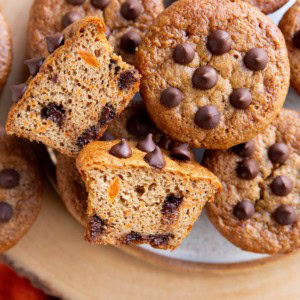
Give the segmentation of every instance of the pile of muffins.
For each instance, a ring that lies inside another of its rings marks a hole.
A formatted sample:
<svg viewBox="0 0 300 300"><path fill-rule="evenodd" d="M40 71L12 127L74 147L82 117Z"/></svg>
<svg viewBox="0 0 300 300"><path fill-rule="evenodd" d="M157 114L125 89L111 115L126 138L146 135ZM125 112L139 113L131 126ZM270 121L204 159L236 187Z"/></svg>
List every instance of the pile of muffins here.
<svg viewBox="0 0 300 300"><path fill-rule="evenodd" d="M42 143L55 152L58 191L67 209L86 229L86 240L93 244L112 245L148 244L156 248L174 250L180 245L205 207L210 220L224 237L241 249L259 253L287 253L300 248L300 113L282 108L291 84L300 94L300 1L296 2L283 17L278 28L266 15L280 8L287 0L262 1L246 0L178 0L166 8L161 0L35 0L30 11L27 36L28 60L24 61L31 75L26 82L11 87L13 103L7 119L6 132L1 134L0 189L0 252L14 245L30 227L38 214L42 196L42 183L30 142L23 139ZM11 68L11 40L5 20L0 17L1 64L0 83L4 84ZM201 164L194 159L193 148L202 148L206 150ZM27 190L33 180L37 189Z"/></svg>

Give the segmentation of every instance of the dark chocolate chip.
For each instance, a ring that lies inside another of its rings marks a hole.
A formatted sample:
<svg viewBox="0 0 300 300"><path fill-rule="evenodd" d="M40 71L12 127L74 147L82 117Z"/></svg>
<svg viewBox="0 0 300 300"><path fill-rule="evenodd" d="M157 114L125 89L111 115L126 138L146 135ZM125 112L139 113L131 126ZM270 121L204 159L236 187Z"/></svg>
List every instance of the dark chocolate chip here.
<svg viewBox="0 0 300 300"><path fill-rule="evenodd" d="M183 200L183 197L176 197L173 193L166 198L166 199L163 204L162 210L162 214L168 217L172 217L176 215L178 209Z"/></svg>
<svg viewBox="0 0 300 300"><path fill-rule="evenodd" d="M299 50L300 48L300 30L296 32L295 33L293 37L293 43L294 47L298 48Z"/></svg>
<svg viewBox="0 0 300 300"><path fill-rule="evenodd" d="M290 152L289 147L284 143L275 143L269 148L268 153L269 159L274 163L278 163L283 164L289 158Z"/></svg>
<svg viewBox="0 0 300 300"><path fill-rule="evenodd" d="M233 147L232 146L232 151L241 157L247 157L251 156L254 152L256 148L256 145L255 140L251 140L245 143L240 144Z"/></svg>
<svg viewBox="0 0 300 300"><path fill-rule="evenodd" d="M287 176L277 176L273 181L270 186L273 193L278 196L285 196L289 194L292 190L294 185L292 180Z"/></svg>
<svg viewBox="0 0 300 300"><path fill-rule="evenodd" d="M255 208L252 202L248 200L244 200L235 205L235 206L233 210L233 214L240 220L247 220L251 218L254 214L255 212Z"/></svg>
<svg viewBox="0 0 300 300"><path fill-rule="evenodd" d="M130 233L126 235L124 239L121 241L126 244L139 243L143 242L143 238L141 234L137 233L138 232L131 231Z"/></svg>
<svg viewBox="0 0 300 300"><path fill-rule="evenodd" d="M146 154L144 157L144 160L151 166L156 168L161 169L165 166L166 163L162 153L159 147L157 145L154 150L154 151L151 152Z"/></svg>
<svg viewBox="0 0 300 300"><path fill-rule="evenodd" d="M237 174L239 178L246 180L251 180L255 178L258 174L259 172L259 168L257 163L255 160L248 158L246 158L238 164L237 170Z"/></svg>
<svg viewBox="0 0 300 300"><path fill-rule="evenodd" d="M149 119L146 114L140 114L131 116L128 120L127 122L127 126L126 127L129 133L137 137L141 137L146 135L150 130L151 126L151 123Z"/></svg>
<svg viewBox="0 0 300 300"><path fill-rule="evenodd" d="M4 223L9 222L13 215L13 209L10 204L9 204L5 202L1 201L0 204L0 223Z"/></svg>
<svg viewBox="0 0 300 300"><path fill-rule="evenodd" d="M127 0L122 4L121 9L121 14L125 19L129 20L133 20L140 16L142 12L142 6L138 0Z"/></svg>
<svg viewBox="0 0 300 300"><path fill-rule="evenodd" d="M83 16L80 12L74 11L72 11L67 13L63 16L62 21L63 28L65 28L70 25L81 19Z"/></svg>
<svg viewBox="0 0 300 300"><path fill-rule="evenodd" d="M121 48L122 49L127 52L132 54L136 52L137 48L140 44L142 40L142 39L139 33L134 30L130 30L122 36L120 44Z"/></svg>
<svg viewBox="0 0 300 300"><path fill-rule="evenodd" d="M102 234L105 230L105 223L102 219L95 215L89 220L89 235L91 240L94 240Z"/></svg>
<svg viewBox="0 0 300 300"><path fill-rule="evenodd" d="M80 5L84 3L86 1L84 0L67 0L68 3L74 5Z"/></svg>
<svg viewBox="0 0 300 300"><path fill-rule="evenodd" d="M215 106L208 105L206 106L200 107L195 115L195 120L194 120L196 124L197 125L201 128L206 129L211 129L215 128L219 124L221 116L220 113Z"/></svg>
<svg viewBox="0 0 300 300"><path fill-rule="evenodd" d="M56 34L48 36L46 36L46 39L48 51L50 54L52 53L64 43L64 35L59 33Z"/></svg>
<svg viewBox="0 0 300 300"><path fill-rule="evenodd" d="M171 150L171 157L172 157L179 160L183 161L192 160L194 159L194 155L189 145L185 143L181 144L179 144L174 146Z"/></svg>
<svg viewBox="0 0 300 300"><path fill-rule="evenodd" d="M267 53L263 49L259 48L253 48L247 52L244 58L244 62L247 68L254 71L257 71L265 69L269 61Z"/></svg>
<svg viewBox="0 0 300 300"><path fill-rule="evenodd" d="M163 105L169 108L173 108L177 106L184 100L184 96L182 92L178 89L174 87L168 87L167 89L163 90L162 94L161 92L160 103Z"/></svg>
<svg viewBox="0 0 300 300"><path fill-rule="evenodd" d="M292 206L286 205L280 205L275 211L273 216L274 216L275 221L281 225L291 225L296 222L297 218L297 215L295 210Z"/></svg>
<svg viewBox="0 0 300 300"><path fill-rule="evenodd" d="M208 37L207 45L208 49L214 54L219 55L221 55L228 52L231 49L232 45L232 40L229 34L225 31L221 30L218 30L214 32Z"/></svg>
<svg viewBox="0 0 300 300"><path fill-rule="evenodd" d="M103 10L109 5L110 1L111 0L91 0L91 4L96 8L98 8L102 10Z"/></svg>
<svg viewBox="0 0 300 300"><path fill-rule="evenodd" d="M130 88L136 81L137 83L137 78L135 77L135 73L131 71L125 71L120 74L118 82L118 86L121 90Z"/></svg>
<svg viewBox="0 0 300 300"><path fill-rule="evenodd" d="M115 140L115 138L112 133L108 130L106 130L103 134L99 140L102 141L110 141Z"/></svg>
<svg viewBox="0 0 300 300"><path fill-rule="evenodd" d="M109 152L112 155L119 158L128 158L132 156L132 151L129 144L128 143L125 139L122 139L120 142L113 146L111 148Z"/></svg>
<svg viewBox="0 0 300 300"><path fill-rule="evenodd" d="M235 89L230 96L230 102L232 106L238 109L244 109L248 107L251 104L252 100L252 96L249 90L250 89L242 88L238 88L240 89Z"/></svg>
<svg viewBox="0 0 300 300"><path fill-rule="evenodd" d="M56 75L52 77L51 80L53 83L58 83L58 76Z"/></svg>
<svg viewBox="0 0 300 300"><path fill-rule="evenodd" d="M99 126L91 126L91 127L84 131L78 138L76 144L80 149L83 148L84 145L86 145L92 141L96 140L98 136L99 130Z"/></svg>
<svg viewBox="0 0 300 300"><path fill-rule="evenodd" d="M65 116L65 111L63 106L55 103L49 103L46 107L42 108L41 113L42 120L43 119L45 119L53 121L55 123L61 128L64 122Z"/></svg>
<svg viewBox="0 0 300 300"><path fill-rule="evenodd" d="M153 134L149 133L146 138L138 142L137 147L140 150L144 152L150 152L154 151L154 150L156 146L153 140Z"/></svg>
<svg viewBox="0 0 300 300"><path fill-rule="evenodd" d="M174 235L172 234L166 234L164 235L160 234L156 234L154 235L149 235L147 238L147 239L152 247L157 247L166 246L168 243L170 238L174 238Z"/></svg>
<svg viewBox="0 0 300 300"><path fill-rule="evenodd" d="M42 57L37 57L39 58L35 58L29 59L24 61L24 64L26 64L28 68L29 72L31 76L35 76L38 72L44 61L44 58Z"/></svg>
<svg viewBox="0 0 300 300"><path fill-rule="evenodd" d="M159 147L164 149L166 150L170 150L172 146L172 139L169 137L165 135L163 135L160 139L158 143L158 145Z"/></svg>
<svg viewBox="0 0 300 300"><path fill-rule="evenodd" d="M218 80L218 75L214 68L213 68L209 66L203 66L196 69L192 77L193 86L198 89L207 90L213 88L216 84Z"/></svg>
<svg viewBox="0 0 300 300"><path fill-rule="evenodd" d="M180 64L187 64L191 62L194 58L195 56L195 52L194 48L191 44L187 43L182 43L184 44L177 45L174 50L173 53L173 57L174 61Z"/></svg>
<svg viewBox="0 0 300 300"><path fill-rule="evenodd" d="M12 96L12 101L16 103L17 102L21 99L25 92L27 88L27 84L23 83L24 84L12 85L10 88Z"/></svg>
<svg viewBox="0 0 300 300"><path fill-rule="evenodd" d="M100 115L99 121L100 127L102 127L106 125L109 122L114 119L114 118L116 114L115 109L111 104L107 103L103 108Z"/></svg>
<svg viewBox="0 0 300 300"><path fill-rule="evenodd" d="M6 189L10 189L14 188L19 185L20 178L20 174L15 170L10 168L6 169L4 169L0 171L0 188Z"/></svg>
<svg viewBox="0 0 300 300"><path fill-rule="evenodd" d="M111 31L109 27L107 25L106 28L105 35L107 39L110 37L111 33Z"/></svg>

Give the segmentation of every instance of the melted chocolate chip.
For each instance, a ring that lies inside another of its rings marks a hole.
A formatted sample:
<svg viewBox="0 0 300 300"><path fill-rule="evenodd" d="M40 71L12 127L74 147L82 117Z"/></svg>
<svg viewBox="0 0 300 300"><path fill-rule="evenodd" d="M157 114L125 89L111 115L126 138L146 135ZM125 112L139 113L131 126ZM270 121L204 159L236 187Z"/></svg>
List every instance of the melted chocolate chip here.
<svg viewBox="0 0 300 300"><path fill-rule="evenodd" d="M121 49L122 49L126 52L133 54L136 52L137 48L140 44L142 40L142 39L139 33L134 30L130 30L122 36L120 44Z"/></svg>
<svg viewBox="0 0 300 300"><path fill-rule="evenodd" d="M254 71L259 71L265 69L269 61L267 53L263 49L259 48L253 48L247 52L244 58L244 62L247 68Z"/></svg>
<svg viewBox="0 0 300 300"><path fill-rule="evenodd" d="M156 168L161 169L165 166L166 163L161 151L159 147L157 145L154 150L154 151L151 152L146 154L144 157L144 160L151 166Z"/></svg>
<svg viewBox="0 0 300 300"><path fill-rule="evenodd" d="M137 80L135 76L134 77L134 72L130 71L125 71L120 74L118 82L118 86L121 90L130 88Z"/></svg>
<svg viewBox="0 0 300 300"><path fill-rule="evenodd" d="M235 206L233 210L233 214L240 220L247 220L251 218L254 214L255 212L255 208L252 202L248 200L244 200L235 205Z"/></svg>
<svg viewBox="0 0 300 300"><path fill-rule="evenodd" d="M20 175L16 170L9 168L8 169L4 169L0 171L0 188L5 189L10 189L14 188L19 185L20 179Z"/></svg>
<svg viewBox="0 0 300 300"><path fill-rule="evenodd" d="M110 1L111 0L91 0L91 4L96 8L98 8L102 10L103 10L109 5Z"/></svg>
<svg viewBox="0 0 300 300"><path fill-rule="evenodd" d="M95 215L89 220L89 235L91 240L94 240L102 234L105 230L105 223L102 219Z"/></svg>
<svg viewBox="0 0 300 300"><path fill-rule="evenodd" d="M137 137L141 137L146 135L150 130L152 126L152 124L146 112L145 113L134 115L132 116L128 119L126 127L129 133Z"/></svg>
<svg viewBox="0 0 300 300"><path fill-rule="evenodd" d="M148 134L146 138L138 142L137 147L140 150L144 152L150 152L154 151L154 150L156 146L153 140L153 134Z"/></svg>
<svg viewBox="0 0 300 300"><path fill-rule="evenodd" d="M121 7L121 14L125 19L130 20L134 20L141 15L142 11L142 6L138 0L125 0L127 1L123 3Z"/></svg>
<svg viewBox="0 0 300 300"><path fill-rule="evenodd" d="M175 216L179 207L183 200L183 197L177 197L173 194L170 194L166 199L163 204L162 210L162 214L168 217L169 218L171 218Z"/></svg>
<svg viewBox="0 0 300 300"><path fill-rule="evenodd" d="M21 99L25 92L27 88L27 84L23 83L24 84L12 85L10 88L12 96L12 101L16 103L17 102Z"/></svg>
<svg viewBox="0 0 300 300"><path fill-rule="evenodd" d="M296 32L295 33L293 37L293 41L292 39L294 47L298 48L299 50L300 48L300 30Z"/></svg>
<svg viewBox="0 0 300 300"><path fill-rule="evenodd" d="M290 151L288 146L284 143L275 143L269 148L268 153L269 159L274 163L278 163L282 164L287 161L287 160L289 157Z"/></svg>
<svg viewBox="0 0 300 300"><path fill-rule="evenodd" d="M11 219L13 215L13 209L11 205L5 202L1 201L0 204L0 223L6 223L11 220Z"/></svg>
<svg viewBox="0 0 300 300"><path fill-rule="evenodd" d="M64 41L64 35L59 33L56 34L48 36L46 36L46 39L48 51L50 54L52 53L58 48L63 45Z"/></svg>
<svg viewBox="0 0 300 300"><path fill-rule="evenodd" d="M294 185L292 180L287 176L277 176L273 181L270 186L273 193L278 196L285 196L289 194L292 190Z"/></svg>
<svg viewBox="0 0 300 300"><path fill-rule="evenodd" d="M139 243L143 242L144 239L143 239L142 235L136 232L132 231L130 233L126 235L124 239L121 241L126 244Z"/></svg>
<svg viewBox="0 0 300 300"><path fill-rule="evenodd" d="M216 30L218 31L213 32L208 38L207 46L210 51L214 54L219 55L221 55L228 52L231 49L232 45L232 40L229 34L225 31L221 30Z"/></svg>
<svg viewBox="0 0 300 300"><path fill-rule="evenodd" d="M62 21L63 28L65 28L70 25L81 19L83 16L80 12L74 11L72 11L67 13L63 16Z"/></svg>
<svg viewBox="0 0 300 300"><path fill-rule="evenodd" d="M44 61L44 58L42 57L37 57L39 58L35 58L29 59L24 61L24 64L27 65L29 72L31 76L35 76L38 72Z"/></svg>
<svg viewBox="0 0 300 300"><path fill-rule="evenodd" d="M172 234L166 234L164 235L160 234L156 234L154 235L149 235L147 238L147 239L152 247L157 247L166 246L168 243L170 238L174 238L174 235Z"/></svg>
<svg viewBox="0 0 300 300"><path fill-rule="evenodd" d="M194 58L195 56L195 52L194 48L191 44L187 43L182 43L184 44L177 45L174 50L173 55L173 57L174 61L180 64L187 64L191 62Z"/></svg>
<svg viewBox="0 0 300 300"><path fill-rule="evenodd" d="M239 178L246 180L251 180L255 178L258 174L259 172L259 168L257 163L255 160L248 158L246 158L238 164L237 170L237 174Z"/></svg>
<svg viewBox="0 0 300 300"><path fill-rule="evenodd" d="M230 96L230 102L232 106L238 109L244 109L248 107L251 104L252 100L252 96L249 90L250 89L242 88L238 88L240 89L235 89Z"/></svg>
<svg viewBox="0 0 300 300"><path fill-rule="evenodd" d="M199 89L206 90L210 89L214 87L218 81L218 75L214 68L213 68L209 66L202 66L198 68L197 68L194 73L192 77L193 87Z"/></svg>
<svg viewBox="0 0 300 300"><path fill-rule="evenodd" d="M103 134L99 140L102 141L110 141L115 140L115 138L112 133L108 130L106 130Z"/></svg>
<svg viewBox="0 0 300 300"><path fill-rule="evenodd" d="M111 104L107 103L103 108L101 112L99 121L100 127L102 127L106 125L109 122L114 119L116 112L115 114L115 109Z"/></svg>
<svg viewBox="0 0 300 300"><path fill-rule="evenodd" d="M220 113L215 106L212 106L208 105L199 108L195 116L195 122L200 128L207 129L211 129L215 128L219 124L221 116Z"/></svg>
<svg viewBox="0 0 300 300"><path fill-rule="evenodd" d="M99 130L99 126L91 126L91 127L84 131L78 138L76 144L80 149L83 148L84 145L86 145L92 141L96 140L98 136Z"/></svg>
<svg viewBox="0 0 300 300"><path fill-rule="evenodd" d="M251 140L245 143L240 144L233 147L232 146L232 150L233 152L241 157L250 157L254 152L256 148L255 140Z"/></svg>
<svg viewBox="0 0 300 300"><path fill-rule="evenodd" d="M80 5L84 3L86 1L84 0L67 0L68 3L74 5Z"/></svg>
<svg viewBox="0 0 300 300"><path fill-rule="evenodd" d="M109 152L112 155L119 158L128 158L132 156L132 151L129 144L128 143L125 139L122 139L120 142L113 146L112 147Z"/></svg>
<svg viewBox="0 0 300 300"><path fill-rule="evenodd" d="M276 210L273 215L276 222L281 225L291 225L296 222L297 218L297 215L295 210L292 206L286 205L280 205Z"/></svg>
<svg viewBox="0 0 300 300"><path fill-rule="evenodd" d="M63 125L65 117L65 111L63 106L62 105L58 105L55 103L49 103L46 107L42 108L41 113L42 120L43 119L45 119L53 121L55 123L61 128Z"/></svg>
<svg viewBox="0 0 300 300"><path fill-rule="evenodd" d="M163 91L160 98L160 103L165 106L169 108L173 108L177 106L184 100L184 96L182 92L178 89L174 87L169 87Z"/></svg>
<svg viewBox="0 0 300 300"><path fill-rule="evenodd" d="M171 157L172 157L179 160L184 161L192 160L194 159L194 155L189 145L185 143L181 144L179 144L174 146L171 150Z"/></svg>

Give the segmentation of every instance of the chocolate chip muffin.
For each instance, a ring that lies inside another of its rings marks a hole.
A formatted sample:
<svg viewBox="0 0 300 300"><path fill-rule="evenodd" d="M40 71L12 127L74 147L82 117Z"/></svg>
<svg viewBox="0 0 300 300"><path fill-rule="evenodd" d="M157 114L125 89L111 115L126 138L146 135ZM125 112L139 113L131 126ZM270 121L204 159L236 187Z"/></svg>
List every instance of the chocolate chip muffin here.
<svg viewBox="0 0 300 300"><path fill-rule="evenodd" d="M6 135L4 130L1 126L0 131L0 219L0 253L6 251L18 242L30 228L36 219L40 210L43 189L40 175L35 158L28 143Z"/></svg>
<svg viewBox="0 0 300 300"><path fill-rule="evenodd" d="M290 0L242 0L252 5L258 7L263 13L268 14L269 14L279 9L280 8Z"/></svg>
<svg viewBox="0 0 300 300"><path fill-rule="evenodd" d="M247 141L263 131L280 112L288 90L289 82L289 65L285 43L281 32L266 16L245 2L225 0L183 0L175 3L166 9L154 22L147 33L138 51L140 70L142 74L141 92L151 118L162 131L176 140L188 143L195 147L202 147L210 149L226 149L234 145Z"/></svg>
<svg viewBox="0 0 300 300"><path fill-rule="evenodd" d="M7 23L4 17L0 11L0 88L4 85L10 72L12 63L12 42L11 35L8 24Z"/></svg>
<svg viewBox="0 0 300 300"><path fill-rule="evenodd" d="M216 196L215 203L207 203L207 212L210 219L219 231L231 242L242 249L253 252L273 254L290 252L300 247L300 125L300 116L298 112L283 110L278 118L269 126L265 132L252 140L226 151L209 151L205 160L205 164L221 181L223 185L223 191Z"/></svg>
<svg viewBox="0 0 300 300"><path fill-rule="evenodd" d="M95 244L137 244L146 243L156 248L172 250L179 246L192 228L206 202L214 199L215 193L220 190L221 184L213 174L192 160L192 154L188 155L187 149L177 149L177 155L171 158L160 150L149 134L145 139L138 142L127 142L124 138L120 141L100 142L94 142L86 146L80 153L76 160L77 167L86 185L88 193L88 223L86 236L88 241Z"/></svg>
<svg viewBox="0 0 300 300"><path fill-rule="evenodd" d="M98 16L104 19L106 26L106 35L118 54L120 54L125 61L131 64L136 64L136 57L135 52L142 39L147 28L152 24L153 20L164 8L162 0L35 0L31 9L27 32L27 45L30 58L43 57L47 56L47 45L45 41L45 37L60 32L67 26L83 17L90 16Z"/></svg>
<svg viewBox="0 0 300 300"><path fill-rule="evenodd" d="M288 51L291 68L291 84L300 95L300 68L299 64L300 58L300 1L297 1L285 14L280 22L279 26L285 38Z"/></svg>

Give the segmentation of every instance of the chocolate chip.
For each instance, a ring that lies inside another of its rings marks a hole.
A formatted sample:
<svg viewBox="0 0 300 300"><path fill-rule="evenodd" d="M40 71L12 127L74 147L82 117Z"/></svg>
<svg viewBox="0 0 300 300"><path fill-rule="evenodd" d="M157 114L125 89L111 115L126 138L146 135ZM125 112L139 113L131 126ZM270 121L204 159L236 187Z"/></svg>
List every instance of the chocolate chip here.
<svg viewBox="0 0 300 300"><path fill-rule="evenodd" d="M255 178L258 174L259 172L259 168L257 163L255 160L248 158L246 158L238 164L237 170L237 174L239 178L246 180L251 180Z"/></svg>
<svg viewBox="0 0 300 300"><path fill-rule="evenodd" d="M86 1L84 0L67 0L68 3L74 5L80 5L84 3Z"/></svg>
<svg viewBox="0 0 300 300"><path fill-rule="evenodd" d="M254 152L256 148L255 140L251 140L245 143L240 144L233 147L232 146L232 150L233 152L241 157L247 157L251 156Z"/></svg>
<svg viewBox="0 0 300 300"><path fill-rule="evenodd" d="M138 232L131 231L130 233L126 235L124 239L122 241L124 244L139 243L143 242L143 238L141 234L137 233Z"/></svg>
<svg viewBox="0 0 300 300"><path fill-rule="evenodd" d="M111 33L111 31L109 27L107 25L106 28L105 35L107 39L110 37Z"/></svg>
<svg viewBox="0 0 300 300"><path fill-rule="evenodd" d="M46 39L48 51L50 54L52 53L64 43L64 35L59 33L56 34L48 36L46 36Z"/></svg>
<svg viewBox="0 0 300 300"><path fill-rule="evenodd" d="M294 185L292 180L287 176L277 176L273 181L270 186L273 193L278 196L285 196L289 194L292 190Z"/></svg>
<svg viewBox="0 0 300 300"><path fill-rule="evenodd" d="M267 65L269 60L268 57L267 53L263 49L259 48L253 48L247 52L244 58L244 62L248 69L255 71L264 70Z"/></svg>
<svg viewBox="0 0 300 300"><path fill-rule="evenodd" d="M121 9L121 14L125 19L129 20L133 20L140 16L142 12L142 7L139 1L137 0L128 0L122 4Z"/></svg>
<svg viewBox="0 0 300 300"><path fill-rule="evenodd" d="M122 36L120 44L121 48L122 49L127 52L132 54L135 53L137 48L140 44L142 40L142 39L139 33L134 30L130 30Z"/></svg>
<svg viewBox="0 0 300 300"><path fill-rule="evenodd" d="M61 128L64 122L65 116L65 111L63 106L55 103L49 103L46 107L42 108L41 112L41 116L43 120L44 119L50 120L57 124Z"/></svg>
<svg viewBox="0 0 300 300"><path fill-rule="evenodd" d="M286 205L280 205L275 211L273 216L277 223L278 223L281 225L291 225L296 222L297 218L297 215L295 210L292 206Z"/></svg>
<svg viewBox="0 0 300 300"><path fill-rule="evenodd" d="M19 185L20 177L19 173L15 170L10 168L6 169L4 169L0 171L0 188L6 189L10 189L14 188Z"/></svg>
<svg viewBox="0 0 300 300"><path fill-rule="evenodd" d="M166 246L168 243L170 238L174 238L174 235L172 234L166 234L164 235L158 234L154 235L149 235L147 238L147 239L152 247L157 247Z"/></svg>
<svg viewBox="0 0 300 300"><path fill-rule="evenodd" d="M219 124L221 115L220 114L216 107L214 106L207 105L207 106L200 107L195 115L195 122L200 128L207 129L211 129L215 128Z"/></svg>
<svg viewBox="0 0 300 300"><path fill-rule="evenodd" d="M210 51L214 54L219 55L221 55L228 52L231 49L232 45L232 40L229 34L225 31L221 30L216 30L218 31L213 32L208 38L207 46Z"/></svg>
<svg viewBox="0 0 300 300"><path fill-rule="evenodd" d="M163 135L160 139L158 143L158 146L161 148L166 149L164 150L169 150L172 146L172 139L169 137L165 135Z"/></svg>
<svg viewBox="0 0 300 300"><path fill-rule="evenodd" d="M283 164L289 158L290 152L289 147L284 143L275 143L269 148L268 153L269 159L274 163L278 163Z"/></svg>
<svg viewBox="0 0 300 300"><path fill-rule="evenodd" d="M154 150L152 152L148 153L144 156L144 160L151 166L156 168L161 169L165 166L166 163L161 151L159 147L157 145Z"/></svg>
<svg viewBox="0 0 300 300"><path fill-rule="evenodd" d="M12 85L10 88L12 96L12 101L16 103L17 102L21 99L25 92L27 88L27 84L23 83L24 84Z"/></svg>
<svg viewBox="0 0 300 300"><path fill-rule="evenodd" d="M111 148L109 152L112 155L119 158L128 158L132 156L132 151L129 144L128 143L125 139L122 139L120 142L113 146Z"/></svg>
<svg viewBox="0 0 300 300"><path fill-rule="evenodd" d="M182 92L178 89L174 87L169 87L163 91L160 98L160 103L165 106L169 108L173 108L177 106L184 100L184 96Z"/></svg>
<svg viewBox="0 0 300 300"><path fill-rule="evenodd" d="M96 140L98 136L99 130L99 126L91 126L91 127L84 131L78 138L76 142L76 144L80 149L83 148L84 145L86 145L92 141Z"/></svg>
<svg viewBox="0 0 300 300"><path fill-rule="evenodd" d="M179 160L183 161L192 160L194 159L194 155L189 145L185 143L177 145L175 145L171 150L171 157L172 157Z"/></svg>
<svg viewBox="0 0 300 300"><path fill-rule="evenodd" d="M197 68L192 77L193 86L198 89L207 90L213 88L216 84L218 80L218 75L214 68L207 66L204 66Z"/></svg>
<svg viewBox="0 0 300 300"><path fill-rule="evenodd" d="M102 127L106 125L109 122L114 119L114 118L116 114L115 109L111 104L107 103L103 108L100 115L99 121L100 127Z"/></svg>
<svg viewBox="0 0 300 300"><path fill-rule="evenodd" d="M102 141L110 141L115 140L115 138L112 133L108 130L106 130L103 134L99 140Z"/></svg>
<svg viewBox="0 0 300 300"><path fill-rule="evenodd" d="M195 56L195 52L194 48L191 44L187 43L182 43L184 44L177 45L174 50L173 53L173 57L174 61L180 64L187 64L191 62L194 58Z"/></svg>
<svg viewBox="0 0 300 300"><path fill-rule="evenodd" d="M238 88L240 89L235 89L230 96L230 102L232 106L238 109L244 109L248 107L251 104L252 100L252 96L249 90L250 89L242 88Z"/></svg>
<svg viewBox="0 0 300 300"><path fill-rule="evenodd" d="M110 1L111 0L91 0L91 4L96 8L98 8L102 10L103 10L109 5Z"/></svg>
<svg viewBox="0 0 300 300"><path fill-rule="evenodd" d="M233 210L233 214L240 220L247 220L251 218L254 214L255 212L255 208L252 202L248 200L244 200L235 205L235 206Z"/></svg>
<svg viewBox="0 0 300 300"><path fill-rule="evenodd" d="M29 72L31 76L35 76L38 72L44 61L44 58L42 57L37 57L39 58L35 58L29 59L24 61L24 64L26 64L28 68Z"/></svg>
<svg viewBox="0 0 300 300"><path fill-rule="evenodd" d="M52 82L56 84L57 82L58 84L58 76L56 75L52 77L51 80Z"/></svg>
<svg viewBox="0 0 300 300"><path fill-rule="evenodd" d="M156 146L153 140L153 134L148 134L146 138L138 142L137 147L140 150L144 152L150 152L154 151L154 150Z"/></svg>
<svg viewBox="0 0 300 300"><path fill-rule="evenodd" d="M149 133L153 125L146 112L145 110L145 112L132 115L128 120L127 123L126 128L130 134L131 134L137 137L142 137Z"/></svg>
<svg viewBox="0 0 300 300"><path fill-rule="evenodd" d="M296 32L295 33L293 37L293 41L292 39L294 47L298 48L299 50L300 48L300 30Z"/></svg>
<svg viewBox="0 0 300 300"><path fill-rule="evenodd" d="M163 204L162 210L162 214L168 217L174 217L175 213L176 214L179 207L183 200L183 197L177 197L173 194L170 194L166 199Z"/></svg>
<svg viewBox="0 0 300 300"><path fill-rule="evenodd" d="M70 25L81 19L84 16L79 12L76 11L72 11L67 13L63 16L62 22L63 28L65 28Z"/></svg>
<svg viewBox="0 0 300 300"><path fill-rule="evenodd" d="M96 215L94 215L89 221L89 235L91 240L94 240L99 236L105 231L105 225L106 225L104 221Z"/></svg>
<svg viewBox="0 0 300 300"><path fill-rule="evenodd" d="M120 74L118 82L118 86L121 90L130 88L137 80L135 76L134 77L134 72L130 71L125 71Z"/></svg>
<svg viewBox="0 0 300 300"><path fill-rule="evenodd" d="M9 204L5 202L1 201L0 204L0 223L4 223L9 222L13 215L13 210L10 204Z"/></svg>

